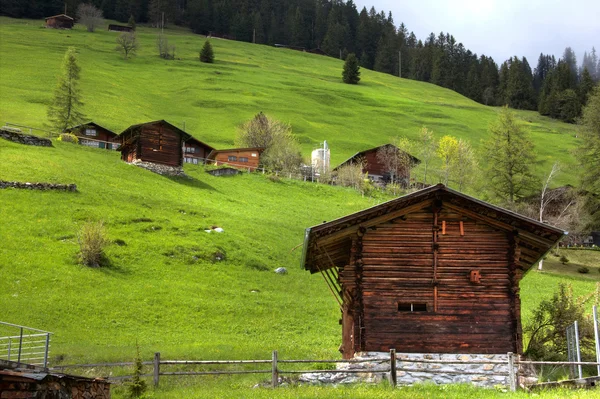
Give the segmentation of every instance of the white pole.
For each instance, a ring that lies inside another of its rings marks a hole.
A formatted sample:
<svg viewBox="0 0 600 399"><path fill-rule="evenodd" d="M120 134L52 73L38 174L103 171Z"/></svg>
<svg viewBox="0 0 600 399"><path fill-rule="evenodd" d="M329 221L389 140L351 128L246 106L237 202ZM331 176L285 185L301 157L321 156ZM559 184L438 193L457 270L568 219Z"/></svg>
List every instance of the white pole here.
<svg viewBox="0 0 600 399"><path fill-rule="evenodd" d="M400 79L402 77L401 74L401 51L399 51L399 75Z"/></svg>
<svg viewBox="0 0 600 399"><path fill-rule="evenodd" d="M598 322L597 307L595 304L593 307L594 332L595 334L596 358L597 363L600 363L600 335ZM600 364L598 365L597 366L598 376L600 376Z"/></svg>
<svg viewBox="0 0 600 399"><path fill-rule="evenodd" d="M574 323L575 336L576 344L576 348L577 362L581 362L580 348L579 341L578 327L578 323L576 320ZM579 379L583 378L582 377L582 365L580 364L578 365L578 369Z"/></svg>

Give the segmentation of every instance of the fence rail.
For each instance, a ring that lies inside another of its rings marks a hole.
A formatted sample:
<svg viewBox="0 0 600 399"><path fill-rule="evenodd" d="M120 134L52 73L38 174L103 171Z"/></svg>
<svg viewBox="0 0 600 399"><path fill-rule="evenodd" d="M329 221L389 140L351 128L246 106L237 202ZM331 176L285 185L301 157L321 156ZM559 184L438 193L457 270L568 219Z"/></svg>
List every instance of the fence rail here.
<svg viewBox="0 0 600 399"><path fill-rule="evenodd" d="M9 361L40 366L46 368L48 364L49 349L51 332L5 322L0 322L0 334L5 331L9 330L9 335L4 336L0 335L0 358Z"/></svg>

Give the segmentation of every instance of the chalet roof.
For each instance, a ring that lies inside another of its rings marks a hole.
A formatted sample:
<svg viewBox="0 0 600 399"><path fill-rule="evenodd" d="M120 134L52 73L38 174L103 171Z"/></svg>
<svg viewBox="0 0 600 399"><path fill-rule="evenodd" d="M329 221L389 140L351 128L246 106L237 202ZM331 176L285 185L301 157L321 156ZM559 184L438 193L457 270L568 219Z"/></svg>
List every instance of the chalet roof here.
<svg viewBox="0 0 600 399"><path fill-rule="evenodd" d="M193 137L192 136L179 128L176 126L164 120L154 120L156 121L152 121L138 124L132 125L127 128L122 132L118 135L120 136L131 130L147 125L162 124L166 125L174 130L183 136L183 140L186 141Z"/></svg>
<svg viewBox="0 0 600 399"><path fill-rule="evenodd" d="M118 134L94 122L91 121L89 122L67 128L66 131L69 132L79 128L83 128L89 126L94 126L94 127L102 129L106 131L114 136L117 136Z"/></svg>
<svg viewBox="0 0 600 399"><path fill-rule="evenodd" d="M306 229L301 266L313 273L336 266L340 267L347 264L350 250L351 238L360 229L366 229L427 207L438 201L445 207L455 208L457 212L507 232L512 232L518 236L522 251L519 265L523 270L527 270L547 253L566 233L562 230L466 195L451 189L441 183L350 215Z"/></svg>
<svg viewBox="0 0 600 399"><path fill-rule="evenodd" d="M215 150L215 148L193 137L188 138L190 139L185 140L185 143L194 143L201 146L205 147L213 151Z"/></svg>
<svg viewBox="0 0 600 399"><path fill-rule="evenodd" d="M337 166L332 170L335 170L344 165L350 163L355 160L366 155L368 153L376 151L383 147L385 147L390 146L395 148L399 151L405 152L394 145L392 144L386 144L379 146L358 152ZM410 154L408 154L411 158L413 165L418 165L421 161L417 158L415 157Z"/></svg>
<svg viewBox="0 0 600 399"><path fill-rule="evenodd" d="M252 147L248 148L239 148L223 149L219 150L213 149L209 154L207 157L208 161L215 158L217 154L222 153L240 151L256 151L260 153L264 152L266 148L258 147Z"/></svg>
<svg viewBox="0 0 600 399"><path fill-rule="evenodd" d="M72 21L75 20L71 17L65 14L59 14L54 16L46 17L45 20L46 20L54 18L63 19L67 19Z"/></svg>

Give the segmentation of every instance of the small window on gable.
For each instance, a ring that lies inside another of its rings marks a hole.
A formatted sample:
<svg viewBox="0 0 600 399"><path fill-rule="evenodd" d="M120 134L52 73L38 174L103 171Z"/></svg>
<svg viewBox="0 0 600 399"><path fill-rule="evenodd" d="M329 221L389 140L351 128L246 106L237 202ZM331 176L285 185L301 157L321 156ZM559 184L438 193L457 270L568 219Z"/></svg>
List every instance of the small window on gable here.
<svg viewBox="0 0 600 399"><path fill-rule="evenodd" d="M237 157L235 156L228 156L228 161L232 162L233 161L237 161Z"/></svg>
<svg viewBox="0 0 600 399"><path fill-rule="evenodd" d="M85 135L88 136L97 136L97 132L96 129L92 128L86 128L85 131Z"/></svg>
<svg viewBox="0 0 600 399"><path fill-rule="evenodd" d="M427 304L423 303L419 303L399 302L398 305L398 311L401 312L427 312Z"/></svg>

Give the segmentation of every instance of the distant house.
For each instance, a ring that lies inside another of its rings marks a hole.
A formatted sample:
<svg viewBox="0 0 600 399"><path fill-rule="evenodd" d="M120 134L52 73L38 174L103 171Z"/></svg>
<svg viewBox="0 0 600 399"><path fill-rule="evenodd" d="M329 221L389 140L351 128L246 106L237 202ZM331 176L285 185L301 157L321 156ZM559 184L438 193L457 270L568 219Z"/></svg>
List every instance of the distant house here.
<svg viewBox="0 0 600 399"><path fill-rule="evenodd" d="M132 32L134 31L132 27L124 25L110 24L108 26L108 31L121 32Z"/></svg>
<svg viewBox="0 0 600 399"><path fill-rule="evenodd" d="M47 28L62 29L72 29L74 24L74 19L68 15L62 14L57 15L45 18Z"/></svg>
<svg viewBox="0 0 600 399"><path fill-rule="evenodd" d="M215 150L214 148L192 137L185 141L183 149L184 157L184 163L199 164L205 163L208 156L211 152Z"/></svg>
<svg viewBox="0 0 600 399"><path fill-rule="evenodd" d="M261 154L264 150L264 148L233 148L235 149L214 150L207 156L207 163L213 163L217 165L224 165L224 164L254 171L259 167Z"/></svg>
<svg viewBox="0 0 600 399"><path fill-rule="evenodd" d="M600 247L600 231L595 231L590 233L590 235L585 238L583 242L584 246L590 246L588 247L595 246Z"/></svg>
<svg viewBox="0 0 600 399"><path fill-rule="evenodd" d="M66 131L79 137L79 144L90 147L112 150L116 150L119 146L119 139L117 139L118 134L93 122L89 122L84 124L78 125L67 129Z"/></svg>
<svg viewBox="0 0 600 399"><path fill-rule="evenodd" d="M183 148L186 141L191 139L190 135L177 127L163 120L158 120L135 125L129 127L119 134L119 139L121 143L121 160L128 162L143 161L177 167L181 167L183 163Z"/></svg>
<svg viewBox="0 0 600 399"><path fill-rule="evenodd" d="M377 154L380 149L384 149L401 152L411 158L411 168L402 168L397 171L395 179L407 185L410 181L410 169L420 163L420 160L413 156L403 151L391 144L387 144L366 150L357 153L333 169L334 171L343 166L364 162L363 173L368 173L368 176L371 180L385 182L389 182L391 176L390 172L382 160L378 158Z"/></svg>

